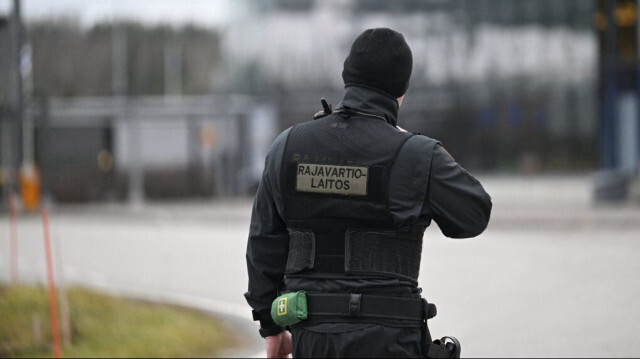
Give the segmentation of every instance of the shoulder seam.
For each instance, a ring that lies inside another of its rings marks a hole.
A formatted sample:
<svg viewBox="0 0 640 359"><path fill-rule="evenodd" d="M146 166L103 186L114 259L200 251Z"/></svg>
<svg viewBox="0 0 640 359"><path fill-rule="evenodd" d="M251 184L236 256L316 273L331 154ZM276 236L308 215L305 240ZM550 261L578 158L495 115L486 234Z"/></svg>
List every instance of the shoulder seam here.
<svg viewBox="0 0 640 359"><path fill-rule="evenodd" d="M288 214L286 205L287 201L283 199L285 198L286 186L287 186L286 179L286 169L287 165L285 157L287 153L287 149L289 142L290 137L293 130L299 124L296 124L287 129L288 133L286 134L286 138L284 141L284 146L282 156L280 159L280 167L281 165L279 176L282 181L280 189L280 195L282 196L283 200L282 206L284 215Z"/></svg>

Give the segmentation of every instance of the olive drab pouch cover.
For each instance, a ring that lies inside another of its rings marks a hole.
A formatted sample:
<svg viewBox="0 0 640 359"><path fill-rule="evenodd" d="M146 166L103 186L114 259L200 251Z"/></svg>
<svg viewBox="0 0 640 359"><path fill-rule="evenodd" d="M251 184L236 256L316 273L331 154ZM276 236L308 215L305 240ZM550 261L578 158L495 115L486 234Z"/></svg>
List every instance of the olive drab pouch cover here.
<svg viewBox="0 0 640 359"><path fill-rule="evenodd" d="M287 326L295 324L303 320L307 319L307 304L306 293L303 289L302 291L287 293L278 297L272 302L271 315L275 323L281 326Z"/></svg>

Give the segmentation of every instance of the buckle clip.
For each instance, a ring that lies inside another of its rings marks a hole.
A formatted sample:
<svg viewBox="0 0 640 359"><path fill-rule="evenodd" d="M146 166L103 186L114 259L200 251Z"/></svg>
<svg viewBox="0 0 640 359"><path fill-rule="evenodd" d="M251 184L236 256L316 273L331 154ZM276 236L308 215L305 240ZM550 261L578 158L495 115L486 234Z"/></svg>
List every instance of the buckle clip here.
<svg viewBox="0 0 640 359"><path fill-rule="evenodd" d="M437 308L435 304L431 303L429 303L426 299L422 298L423 304L423 319L426 320L430 319L436 316L437 314Z"/></svg>
<svg viewBox="0 0 640 359"><path fill-rule="evenodd" d="M350 294L349 303L349 316L353 318L357 318L360 316L361 298L362 294L352 294L354 293Z"/></svg>

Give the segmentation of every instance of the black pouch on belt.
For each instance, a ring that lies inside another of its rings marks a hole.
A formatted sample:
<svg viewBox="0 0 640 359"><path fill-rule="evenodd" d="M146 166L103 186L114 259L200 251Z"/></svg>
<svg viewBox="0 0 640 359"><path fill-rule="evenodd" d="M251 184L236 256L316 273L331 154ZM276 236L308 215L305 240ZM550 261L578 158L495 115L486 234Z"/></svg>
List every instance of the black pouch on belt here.
<svg viewBox="0 0 640 359"><path fill-rule="evenodd" d="M459 341L454 337L446 336L441 339L437 339L430 343L425 351L423 351L423 354L427 353L426 354L425 358L444 359L459 359L461 354L461 346Z"/></svg>
<svg viewBox="0 0 640 359"><path fill-rule="evenodd" d="M422 344L423 354L425 358L442 359L459 359L461 354L461 345L457 338L448 336L444 337L440 339L432 340L432 338L427 324L427 320L435 317L437 313L437 309L435 305L423 299L423 340Z"/></svg>

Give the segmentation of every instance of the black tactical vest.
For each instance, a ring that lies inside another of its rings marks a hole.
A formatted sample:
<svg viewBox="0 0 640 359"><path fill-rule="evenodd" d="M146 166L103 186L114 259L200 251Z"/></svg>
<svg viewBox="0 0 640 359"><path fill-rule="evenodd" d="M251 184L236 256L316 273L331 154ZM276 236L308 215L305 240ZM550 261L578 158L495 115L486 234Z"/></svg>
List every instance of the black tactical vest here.
<svg viewBox="0 0 640 359"><path fill-rule="evenodd" d="M335 113L321 119L297 125L292 128L286 142L283 160L282 175L285 220L289 229L290 241L286 275L321 278L368 277L390 277L404 279L416 283L419 272L422 241L425 226L413 226L405 228L394 228L389 206L389 192L391 168L401 148L413 134L402 132L380 119L361 116L347 116Z"/></svg>

